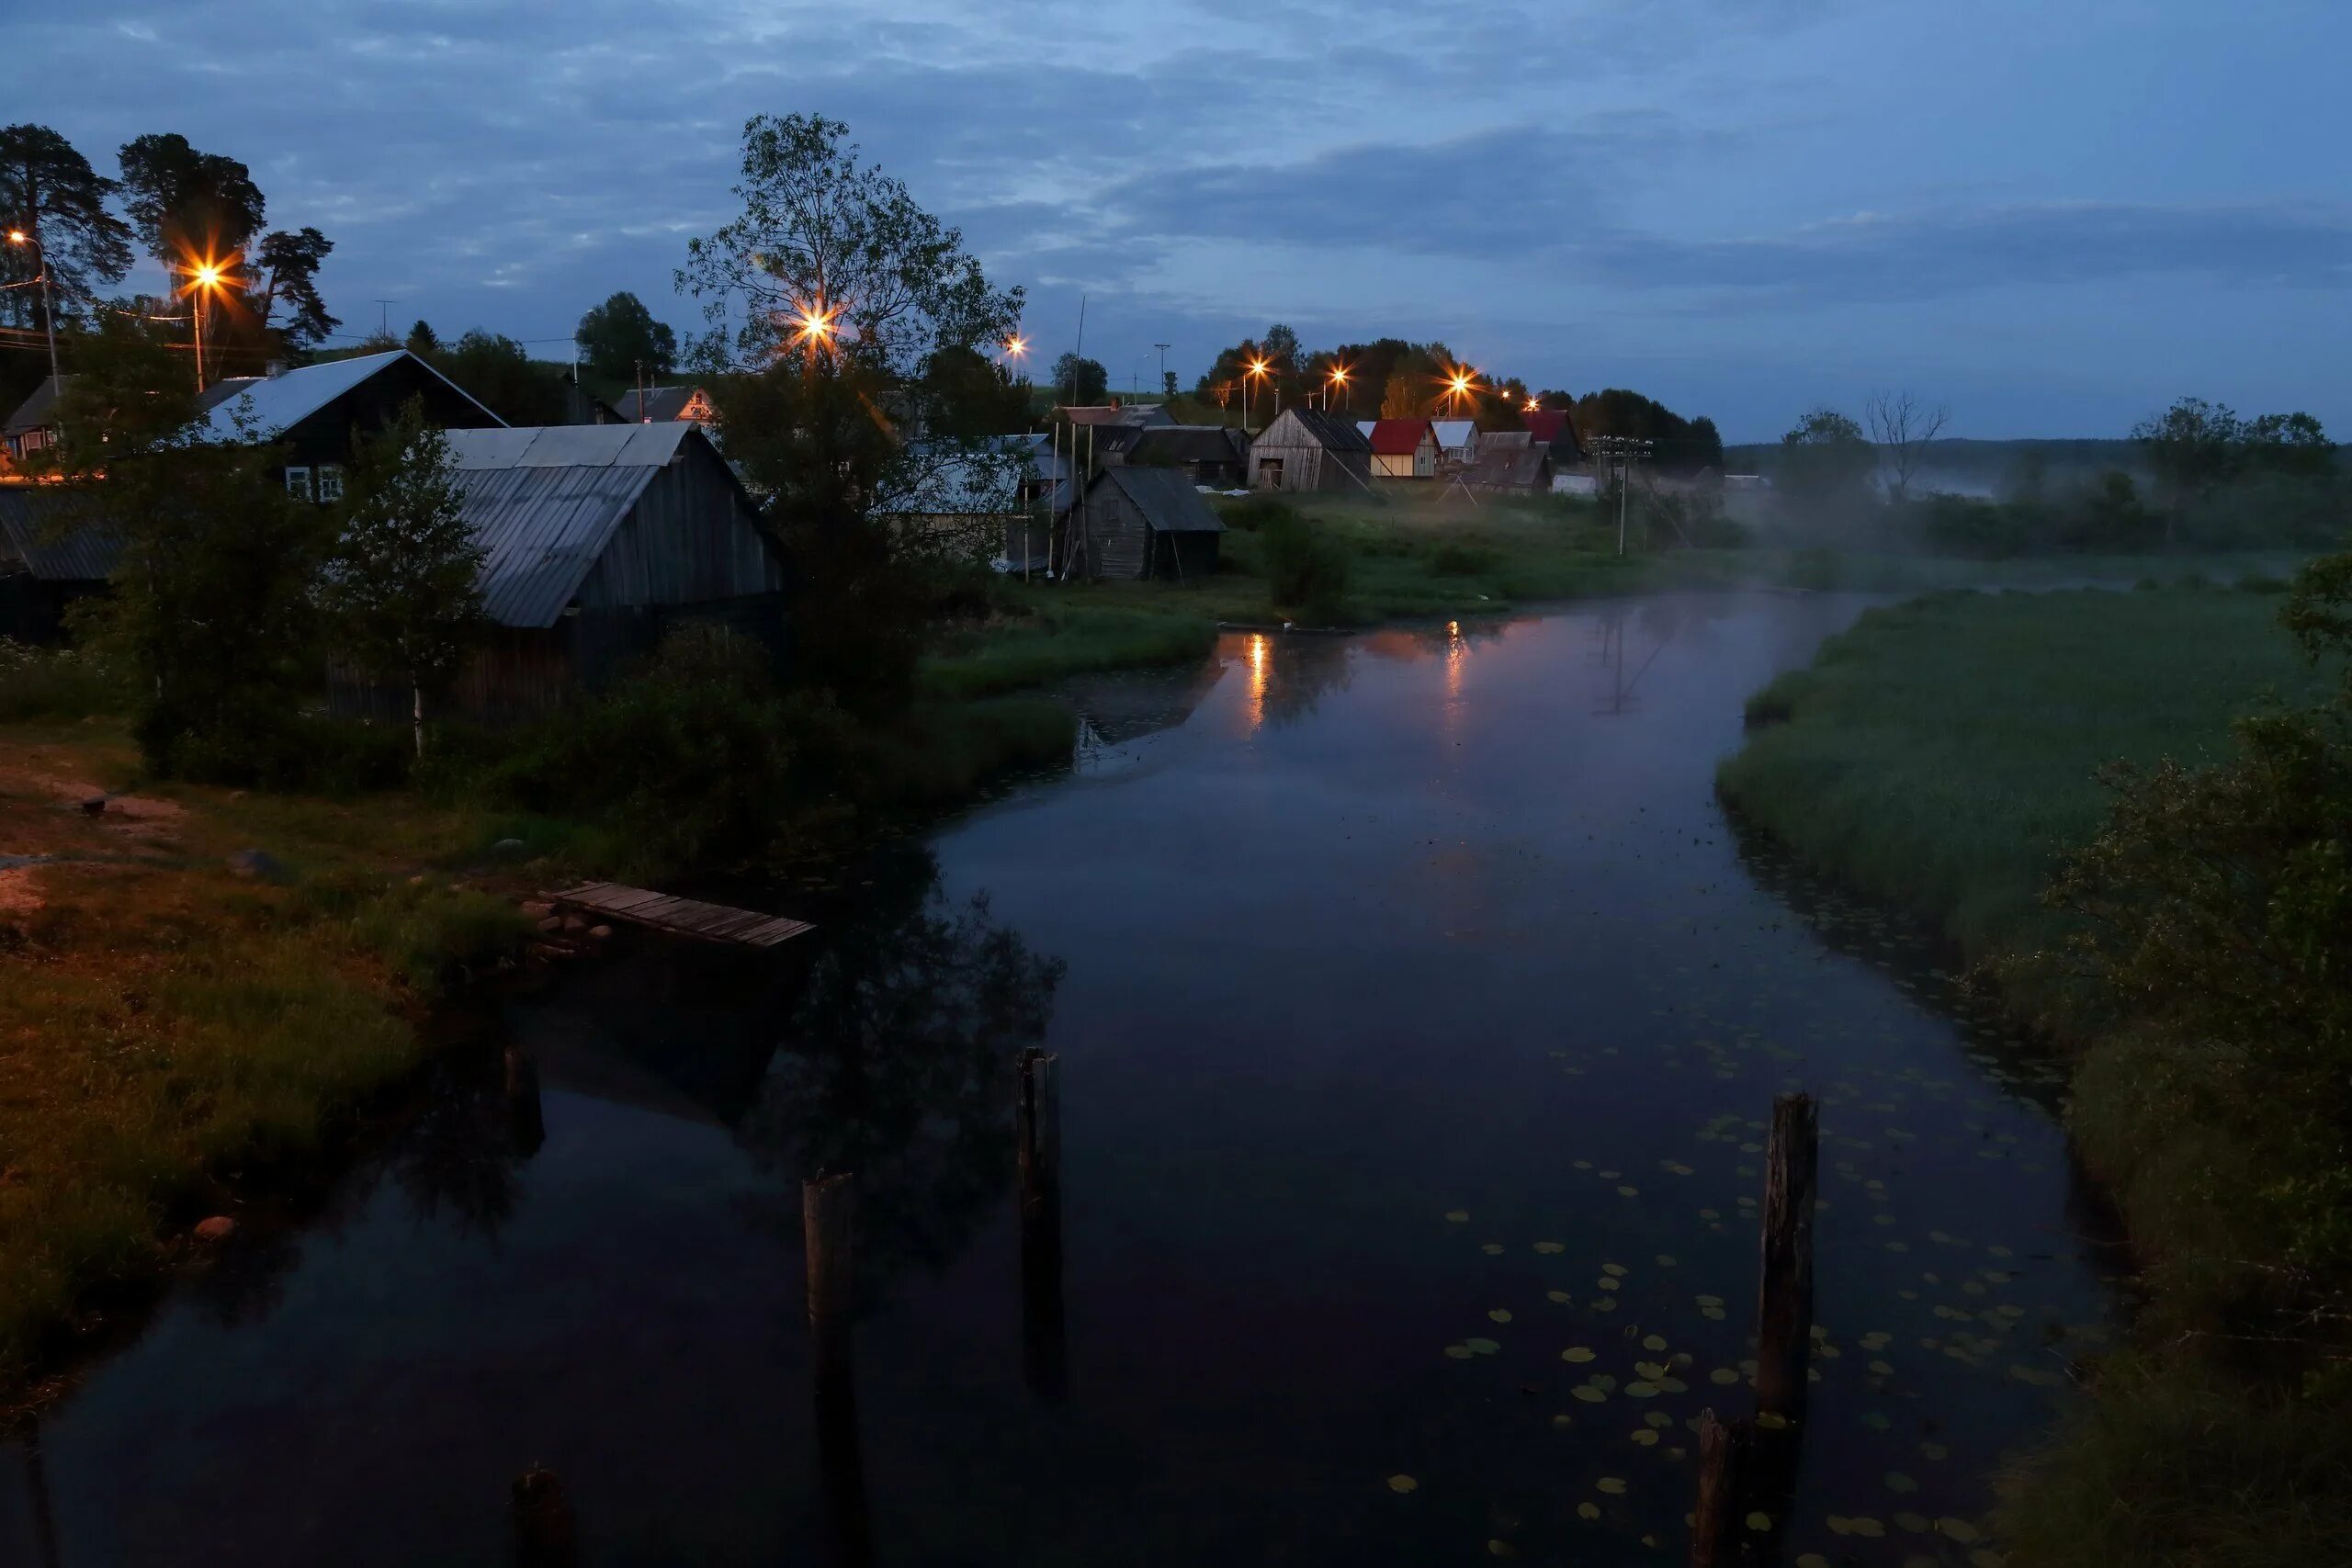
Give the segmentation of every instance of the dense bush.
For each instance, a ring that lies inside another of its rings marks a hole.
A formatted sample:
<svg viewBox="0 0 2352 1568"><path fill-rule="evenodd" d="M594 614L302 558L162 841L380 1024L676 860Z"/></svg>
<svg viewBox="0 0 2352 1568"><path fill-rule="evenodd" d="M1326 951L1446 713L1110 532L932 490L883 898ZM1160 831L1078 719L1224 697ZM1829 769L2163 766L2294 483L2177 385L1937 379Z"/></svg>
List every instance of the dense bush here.
<svg viewBox="0 0 2352 1568"><path fill-rule="evenodd" d="M0 637L0 720L73 719L124 711L131 699L130 677L120 661L100 650L32 646Z"/></svg>
<svg viewBox="0 0 2352 1568"><path fill-rule="evenodd" d="M1227 527L1247 532L1258 532L1271 523L1299 522L1299 513L1287 502L1269 494L1255 494L1244 500L1221 504L1218 509Z"/></svg>
<svg viewBox="0 0 2352 1568"><path fill-rule="evenodd" d="M689 625L672 631L650 662L599 698L557 715L514 738L511 752L489 770L482 785L495 799L524 809L588 817L615 835L639 870L746 863L775 850L794 793L796 748L825 722L809 704L787 700L778 692L767 653L756 643L716 626Z"/></svg>
<svg viewBox="0 0 2352 1568"><path fill-rule="evenodd" d="M1342 545L1293 514L1268 518L1261 526L1265 570L1274 602L1315 621L1338 621L1346 615L1344 601L1350 572L1350 556Z"/></svg>

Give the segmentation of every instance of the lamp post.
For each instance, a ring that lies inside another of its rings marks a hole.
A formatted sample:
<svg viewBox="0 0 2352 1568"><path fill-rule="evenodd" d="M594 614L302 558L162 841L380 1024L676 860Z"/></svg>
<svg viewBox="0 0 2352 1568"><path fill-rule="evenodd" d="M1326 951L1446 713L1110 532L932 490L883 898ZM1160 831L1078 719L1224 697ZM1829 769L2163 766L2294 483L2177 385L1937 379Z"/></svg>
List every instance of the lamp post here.
<svg viewBox="0 0 2352 1568"><path fill-rule="evenodd" d="M1335 387L1339 389L1343 399L1347 396L1348 372L1344 366L1335 366L1329 374L1327 386L1324 394L1324 412L1329 412L1330 389Z"/></svg>
<svg viewBox="0 0 2352 1568"><path fill-rule="evenodd" d="M40 280L42 293L43 317L53 386L59 379L59 363L54 329L54 305L45 249L40 244L36 233L12 228L6 236L10 244L29 249L40 269Z"/></svg>
<svg viewBox="0 0 2352 1568"><path fill-rule="evenodd" d="M219 289L223 282L224 269L220 264L208 261L190 265L187 270L190 280L187 288L191 299L197 385L199 395L205 390L206 381L204 353L204 303L207 293Z"/></svg>
<svg viewBox="0 0 2352 1568"><path fill-rule="evenodd" d="M1247 377L1262 379L1267 376L1269 369L1268 362L1260 358L1250 363L1247 371ZM1252 389L1248 380L1244 380L1245 403L1243 427L1244 433L1248 431Z"/></svg>

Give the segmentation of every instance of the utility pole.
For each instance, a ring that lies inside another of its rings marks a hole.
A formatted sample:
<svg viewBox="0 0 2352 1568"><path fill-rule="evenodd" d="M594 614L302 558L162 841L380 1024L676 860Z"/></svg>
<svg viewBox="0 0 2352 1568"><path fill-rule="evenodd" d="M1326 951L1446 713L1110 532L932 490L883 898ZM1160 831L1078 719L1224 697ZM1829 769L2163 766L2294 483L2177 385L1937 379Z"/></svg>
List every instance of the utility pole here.
<svg viewBox="0 0 2352 1568"><path fill-rule="evenodd" d="M1593 451L1607 462L1611 459L1619 491L1619 526L1617 554L1622 557L1626 553L1627 535L1627 500L1633 465L1649 460L1653 442L1620 436L1598 436L1592 442Z"/></svg>
<svg viewBox="0 0 2352 1568"><path fill-rule="evenodd" d="M379 335L390 337L388 314L390 303L394 302L389 299L378 299L375 302L379 303Z"/></svg>
<svg viewBox="0 0 2352 1568"><path fill-rule="evenodd" d="M1170 344L1164 343L1158 343L1153 345L1159 355L1160 383L1164 396L1167 384L1166 354Z"/></svg>
<svg viewBox="0 0 2352 1568"><path fill-rule="evenodd" d="M62 392L62 385L59 381L59 363L54 328L54 306L48 255L40 237L37 214L28 214L27 221L33 226L29 231L10 231L6 236L10 243L30 247L40 272L43 321L46 332L51 381Z"/></svg>

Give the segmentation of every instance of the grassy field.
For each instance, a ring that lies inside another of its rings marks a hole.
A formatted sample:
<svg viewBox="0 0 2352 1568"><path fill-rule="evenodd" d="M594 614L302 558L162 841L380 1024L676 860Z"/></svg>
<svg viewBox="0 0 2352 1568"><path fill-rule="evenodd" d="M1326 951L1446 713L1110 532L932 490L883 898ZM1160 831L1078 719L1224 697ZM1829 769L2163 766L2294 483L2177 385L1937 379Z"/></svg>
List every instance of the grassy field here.
<svg viewBox="0 0 2352 1568"><path fill-rule="evenodd" d="M1336 543L1347 558L1347 587L1338 614L1313 615L1275 596L1267 569L1262 501L1217 503L1227 521L1221 571L1204 582L1001 583L997 615L943 627L923 666L930 693L951 699L1008 692L1078 673L1182 661L1204 654L1219 624L1374 624L1504 614L1549 602L1665 590L1770 586L1820 590L1924 592L1966 585L2039 587L2092 580L2128 581L2202 572L2219 577L2280 570L2278 557L2039 558L1991 562L1907 555L1732 547L1649 549L1636 529L1631 554L1617 555L1614 520L1591 501L1389 500L1333 494L1288 498L1311 528Z"/></svg>
<svg viewBox="0 0 2352 1568"><path fill-rule="evenodd" d="M2331 677L2297 659L2277 619L2282 599L2271 591L2177 587L2141 592L1940 596L1868 615L1805 670L1781 678L1750 702L1756 733L1718 776L1734 807L1834 876L1941 921L1970 956L1994 965L2011 1010L2056 1029L2075 1059L2068 1116L2079 1152L2114 1193L2146 1264L2139 1348L2096 1370L2093 1400L2058 1436L2007 1478L2001 1523L2010 1564L2086 1568L2137 1562L2228 1568L2352 1561L2352 1452L2342 1374L2297 1372L2243 1313L2247 1272L2278 1273L2264 1218L2287 1171L2265 1156L2298 1107L2274 1104L2253 1121L2225 1108L2229 1059L2137 1037L2105 998L2034 954L2056 936L2058 919L2037 901L2059 852L2091 838L2108 800L2093 772L2112 758L2211 764L2228 753L2230 725L2277 692L2292 703L2319 697Z"/></svg>
<svg viewBox="0 0 2352 1568"><path fill-rule="evenodd" d="M133 783L136 751L112 724L0 725L0 1404L51 1355L71 1346L76 1315L89 1304L153 1287L185 1249L187 1226L232 1200L231 1179L312 1154L356 1104L411 1069L426 1049L417 1023L424 1003L467 967L490 964L519 949L526 925L507 899L463 884L442 869L481 857L503 825L397 796L338 803L174 785L117 795L95 817L79 801ZM251 849L274 857L263 876L239 875L228 857Z"/></svg>
<svg viewBox="0 0 2352 1568"><path fill-rule="evenodd" d="M1718 774L1723 792L1744 814L1858 889L1931 915L1973 956L2040 942L2052 919L2037 903L2056 853L2088 838L2108 798L2093 774L2107 761L2211 762L2227 752L2230 723L2274 687L2290 698L2317 696L2324 682L2297 657L2277 623L2278 593L2242 589L2177 587L2121 592L2086 590L2034 594L1943 594L1868 613L1805 669L1786 674L1749 700L1753 736Z"/></svg>

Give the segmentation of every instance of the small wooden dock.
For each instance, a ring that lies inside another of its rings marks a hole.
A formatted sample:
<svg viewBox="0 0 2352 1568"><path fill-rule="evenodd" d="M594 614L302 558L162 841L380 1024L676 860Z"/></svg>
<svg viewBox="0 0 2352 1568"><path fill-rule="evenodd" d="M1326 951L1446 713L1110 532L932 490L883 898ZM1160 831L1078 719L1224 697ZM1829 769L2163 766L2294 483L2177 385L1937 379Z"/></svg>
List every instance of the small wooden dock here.
<svg viewBox="0 0 2352 1568"><path fill-rule="evenodd" d="M694 900L617 884L599 882L546 895L551 903L613 918L663 931L701 940L765 948L775 947L812 929L808 922Z"/></svg>

